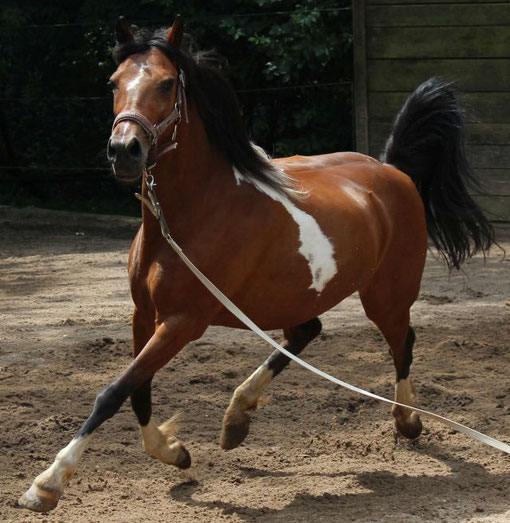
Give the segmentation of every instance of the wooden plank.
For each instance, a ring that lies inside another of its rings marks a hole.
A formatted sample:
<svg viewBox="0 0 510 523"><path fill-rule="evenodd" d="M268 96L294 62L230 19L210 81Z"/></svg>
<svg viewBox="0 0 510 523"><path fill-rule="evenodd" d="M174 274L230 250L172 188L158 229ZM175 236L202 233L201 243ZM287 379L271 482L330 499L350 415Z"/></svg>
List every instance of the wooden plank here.
<svg viewBox="0 0 510 523"><path fill-rule="evenodd" d="M457 0L414 0L410 1L400 0L366 0L368 5L399 5L406 4L412 6L422 4L450 4L455 2ZM462 0L462 4L470 4L475 3L486 4L503 4L508 3L508 0Z"/></svg>
<svg viewBox="0 0 510 523"><path fill-rule="evenodd" d="M367 33L367 54L368 58L462 58L508 58L510 54L510 29L505 26L485 27L395 27L391 28L381 27L371 28Z"/></svg>
<svg viewBox="0 0 510 523"><path fill-rule="evenodd" d="M466 146L468 160L470 164L475 170L491 169L502 170L498 173L502 176L507 172L510 177L510 142L506 142L501 144L482 144L468 143ZM390 134L391 124L375 124L370 126L369 131L369 141L370 145L369 154L375 158L379 158L384 148L386 141Z"/></svg>
<svg viewBox="0 0 510 523"><path fill-rule="evenodd" d="M496 124L474 123L468 123L466 133L466 143L476 145L510 145L510 123ZM378 147L382 145L391 132L392 122L375 122L369 124L369 139L370 143Z"/></svg>
<svg viewBox="0 0 510 523"><path fill-rule="evenodd" d="M483 210L489 220L501 222L510 222L510 196L478 196L474 195L473 198Z"/></svg>
<svg viewBox="0 0 510 523"><path fill-rule="evenodd" d="M460 89L465 92L510 92L510 59L493 59L489 60L479 59L407 59L405 60L368 60L368 90L380 92L395 91L412 91L421 83L432 76L438 76L448 79L457 79Z"/></svg>
<svg viewBox="0 0 510 523"><path fill-rule="evenodd" d="M392 5L388 6L372 5L367 8L367 27L392 27L405 26L409 27L432 26L467 26L510 25L510 3L499 4L495 3L484 4L478 3L466 4L462 3L418 5Z"/></svg>
<svg viewBox="0 0 510 523"><path fill-rule="evenodd" d="M459 103L468 111L467 122L499 123L506 123L510 122L510 92L504 93L465 93L459 92ZM387 122L392 121L396 114L400 109L411 92L368 92L368 109L371 122Z"/></svg>
<svg viewBox="0 0 510 523"><path fill-rule="evenodd" d="M374 136L376 135L370 135L370 142L369 155L376 159L380 159L382 153L387 139L389 135L384 136L380 135Z"/></svg>
<svg viewBox="0 0 510 523"><path fill-rule="evenodd" d="M510 196L510 169L478 169L474 171L482 185L483 191L489 195Z"/></svg>
<svg viewBox="0 0 510 523"><path fill-rule="evenodd" d="M470 164L474 169L484 169L491 168L510 169L510 144L502 145L488 145L470 144L466 146L467 157ZM389 135L389 124L387 127L388 132L385 131L382 123L378 133L373 132L369 133L370 147L369 154L377 159L383 150L386 140Z"/></svg>
<svg viewBox="0 0 510 523"><path fill-rule="evenodd" d="M470 145L467 149L467 154L468 160L471 166L476 169L479 169L495 167L505 169L510 169L510 145Z"/></svg>
<svg viewBox="0 0 510 523"><path fill-rule="evenodd" d="M367 68L366 45L365 5L364 0L358 0L356 7L353 12L354 81L355 125L355 133L356 151L363 153L367 153L369 148L368 141L368 113L367 90Z"/></svg>
<svg viewBox="0 0 510 523"><path fill-rule="evenodd" d="M467 127L466 141L468 144L489 145L501 145L510 144L510 123L470 123Z"/></svg>

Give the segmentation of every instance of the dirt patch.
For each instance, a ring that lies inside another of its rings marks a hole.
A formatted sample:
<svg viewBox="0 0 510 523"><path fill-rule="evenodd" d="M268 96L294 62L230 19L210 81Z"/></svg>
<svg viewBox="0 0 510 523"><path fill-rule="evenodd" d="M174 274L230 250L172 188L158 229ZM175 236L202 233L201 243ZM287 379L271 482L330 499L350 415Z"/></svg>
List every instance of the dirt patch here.
<svg viewBox="0 0 510 523"><path fill-rule="evenodd" d="M0 207L2 246L0 253L0 521L96 522L309 521L419 522L428 521L510 521L510 458L426 419L424 434L412 444L395 436L388 407L341 390L293 365L270 386L267 404L255 414L251 432L243 446L226 454L218 446L222 416L234 388L262 362L271 349L250 333L211 327L202 339L186 347L154 380L154 411L161 422L182 408L184 421L180 435L193 456L194 466L186 474L144 455L134 417L127 405L98 432L59 505L51 515L35 515L15 508L17 498L65 445L89 413L96 393L127 365L130 359L130 301L125 266L136 220ZM464 272L450 276L441 262L429 257L421 294L411 313L417 337L413 373L421 405L510 443L510 262L496 248L485 264L479 256L466 264ZM393 394L393 367L379 331L367 321L356 297L351 297L323 316L324 332L305 352L303 357L323 370L382 395ZM510 253L509 230L498 229L499 240Z"/></svg>

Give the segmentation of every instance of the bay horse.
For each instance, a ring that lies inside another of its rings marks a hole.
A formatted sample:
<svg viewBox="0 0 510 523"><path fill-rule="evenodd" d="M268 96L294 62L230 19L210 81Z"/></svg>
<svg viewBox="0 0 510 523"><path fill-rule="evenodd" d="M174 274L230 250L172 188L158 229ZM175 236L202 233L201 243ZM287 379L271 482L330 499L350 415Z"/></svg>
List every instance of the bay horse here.
<svg viewBox="0 0 510 523"><path fill-rule="evenodd" d="M480 250L485 253L494 241L493 229L466 190L472 176L463 149L463 116L451 86L435 78L424 82L408 99L397 116L381 161L351 151L310 157L297 156L272 160L248 139L233 89L202 53L191 53L179 17L169 30L133 32L123 18L117 23L114 57L118 66L111 78L116 118L108 144L108 158L118 179L156 183L162 209L174 238L191 260L260 327L266 330L283 329L283 346L296 355L322 331L319 316L357 290L368 318L379 328L389 346L396 370L395 398L399 402L414 406L415 392L409 376L415 335L410 325L410 308L418 296L429 238L452 269ZM132 323L135 356L130 366L98 395L91 414L71 441L19 500L19 505L39 512L54 509L93 433L130 397L141 431L145 450L160 461L183 469L191 466L190 454L166 424L158 426L151 412L151 381L155 373L191 341L200 338L208 326L244 327L207 291L169 247L154 216L142 205L142 224L131 246L128 269L134 308ZM290 361L276 350L234 393L224 417L220 443L225 450L237 447L248 435L250 416L265 389ZM417 438L423 428L419 417L413 409L392 406L396 429L407 438ZM147 202L148 188L144 183L142 197Z"/></svg>

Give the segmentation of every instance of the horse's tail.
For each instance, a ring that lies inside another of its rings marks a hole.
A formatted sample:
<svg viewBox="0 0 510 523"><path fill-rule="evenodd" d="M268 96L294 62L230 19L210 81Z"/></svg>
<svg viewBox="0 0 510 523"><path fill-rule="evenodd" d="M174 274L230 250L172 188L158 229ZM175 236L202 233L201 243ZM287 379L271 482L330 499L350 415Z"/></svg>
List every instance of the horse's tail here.
<svg viewBox="0 0 510 523"><path fill-rule="evenodd" d="M458 268L463 261L480 251L485 253L495 241L494 229L467 191L468 186L478 186L465 156L464 143L464 113L458 103L452 85L433 77L420 85L409 97L396 117L381 160L394 166L409 175L414 182L424 203L429 236L450 267Z"/></svg>

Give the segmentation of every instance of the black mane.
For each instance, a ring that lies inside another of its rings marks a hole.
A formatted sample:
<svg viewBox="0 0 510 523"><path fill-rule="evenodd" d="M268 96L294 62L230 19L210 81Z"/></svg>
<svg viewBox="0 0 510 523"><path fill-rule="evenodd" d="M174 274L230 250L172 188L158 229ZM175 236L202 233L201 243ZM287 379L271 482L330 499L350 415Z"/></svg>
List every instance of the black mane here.
<svg viewBox="0 0 510 523"><path fill-rule="evenodd" d="M183 42L179 48L172 47L165 38L167 29L155 30L142 29L135 31L133 39L123 43L118 43L113 50L113 57L117 66L133 54L146 53L152 48L156 48L163 52L174 64L183 70L186 81L186 96L189 104L194 104L203 123L209 139L228 159L231 164L246 181L265 184L281 193L290 194L297 193L293 186L293 180L280 170L271 164L268 158L254 147L250 141L242 119L240 106L234 90L218 68L220 62L214 54L194 50L192 41L188 34L184 36Z"/></svg>

